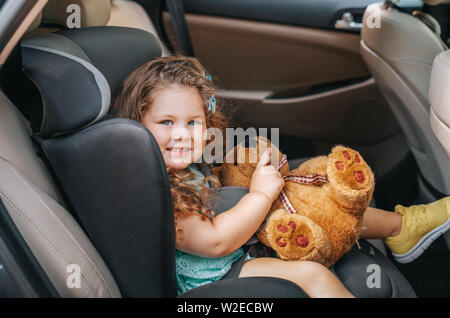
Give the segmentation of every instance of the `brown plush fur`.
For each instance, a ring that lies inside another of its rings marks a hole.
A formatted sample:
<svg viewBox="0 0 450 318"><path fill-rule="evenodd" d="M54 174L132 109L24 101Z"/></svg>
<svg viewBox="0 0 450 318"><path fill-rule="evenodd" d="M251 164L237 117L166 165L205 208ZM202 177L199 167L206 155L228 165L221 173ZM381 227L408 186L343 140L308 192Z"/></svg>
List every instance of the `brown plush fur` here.
<svg viewBox="0 0 450 318"><path fill-rule="evenodd" d="M327 266L334 264L342 255L346 253L357 240L362 224L362 217L370 202L374 188L374 177L371 170L362 157L357 151L341 146L336 146L328 156L321 156L308 160L290 172L287 163L280 169L281 175L304 175L319 174L327 177L328 183L320 186L300 184L292 181L286 181L284 190L297 213L291 214L285 209L280 199L275 200L267 216L265 225L257 235L259 240L276 251L281 259L292 260L307 260L319 262ZM237 164L231 163L225 163L213 171L220 179L224 186L238 185L249 188L252 175L256 167L256 163L249 163L250 151L256 150L239 145L234 150L245 158L245 162ZM272 158L281 160L282 154L267 139L259 137L257 142L261 149L256 159L266 149L268 145L272 147ZM232 151L227 155L233 155Z"/></svg>

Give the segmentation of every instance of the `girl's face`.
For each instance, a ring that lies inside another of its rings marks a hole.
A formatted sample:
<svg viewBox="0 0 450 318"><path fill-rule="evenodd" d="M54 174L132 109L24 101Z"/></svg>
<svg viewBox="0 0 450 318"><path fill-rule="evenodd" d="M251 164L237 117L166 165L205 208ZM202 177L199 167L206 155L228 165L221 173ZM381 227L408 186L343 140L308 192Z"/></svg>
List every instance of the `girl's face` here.
<svg viewBox="0 0 450 318"><path fill-rule="evenodd" d="M202 156L203 150L206 144L203 135L206 130L206 118L202 99L197 89L193 87L182 87L177 85L173 85L169 87L157 92L153 102L143 116L143 124L148 128L155 138L159 146L167 168L184 169Z"/></svg>

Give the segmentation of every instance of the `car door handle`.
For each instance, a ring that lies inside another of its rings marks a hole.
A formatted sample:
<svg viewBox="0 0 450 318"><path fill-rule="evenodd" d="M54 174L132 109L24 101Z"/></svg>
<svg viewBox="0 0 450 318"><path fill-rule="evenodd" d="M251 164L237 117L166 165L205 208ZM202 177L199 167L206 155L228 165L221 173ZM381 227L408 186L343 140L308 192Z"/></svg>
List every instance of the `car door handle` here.
<svg viewBox="0 0 450 318"><path fill-rule="evenodd" d="M344 30L357 31L361 31L362 27L362 23L356 22L354 21L354 17L352 13L350 12L346 12L342 14L341 18L336 21L334 25L335 29Z"/></svg>

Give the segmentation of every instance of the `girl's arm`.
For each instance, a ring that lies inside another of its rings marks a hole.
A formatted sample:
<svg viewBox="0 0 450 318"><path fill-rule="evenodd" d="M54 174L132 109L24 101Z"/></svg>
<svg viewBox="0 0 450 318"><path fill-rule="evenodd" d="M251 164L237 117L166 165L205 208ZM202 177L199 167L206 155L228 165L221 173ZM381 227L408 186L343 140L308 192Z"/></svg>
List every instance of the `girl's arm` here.
<svg viewBox="0 0 450 318"><path fill-rule="evenodd" d="M263 221L273 202L276 198L284 185L281 175L274 167L270 165L270 147L267 152L263 154L252 177L249 193L242 198L233 208L220 214L214 219L214 223L201 220L201 215L195 215L184 218L178 218L177 225L182 231L178 233L177 249L193 254L205 257L220 257L229 254L244 244L256 231Z"/></svg>

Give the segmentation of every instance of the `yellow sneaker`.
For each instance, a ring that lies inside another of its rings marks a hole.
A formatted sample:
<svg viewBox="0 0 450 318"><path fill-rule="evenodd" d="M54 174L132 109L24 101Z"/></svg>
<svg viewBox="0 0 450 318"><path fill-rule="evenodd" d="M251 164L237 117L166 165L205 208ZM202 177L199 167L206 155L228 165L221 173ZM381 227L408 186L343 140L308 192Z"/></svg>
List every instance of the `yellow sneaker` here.
<svg viewBox="0 0 450 318"><path fill-rule="evenodd" d="M398 204L395 208L395 212L402 214L402 228L399 235L386 238L385 242L392 252L393 256L400 263L408 263L413 261L419 257L430 245L436 239L450 228L450 196L426 205L415 205L408 208Z"/></svg>

